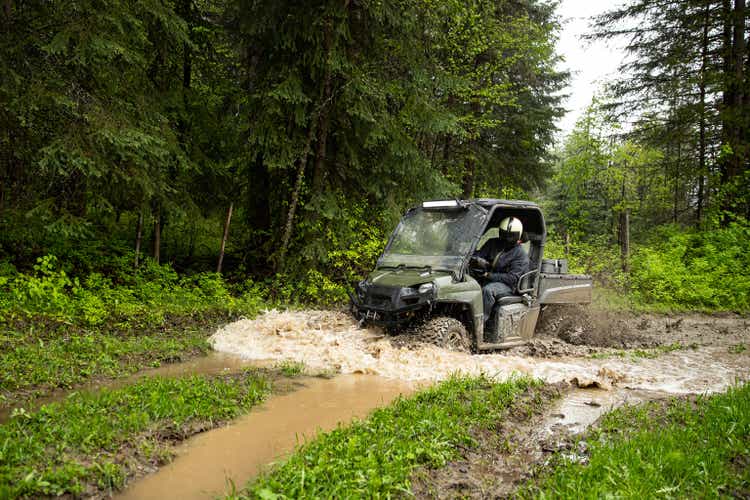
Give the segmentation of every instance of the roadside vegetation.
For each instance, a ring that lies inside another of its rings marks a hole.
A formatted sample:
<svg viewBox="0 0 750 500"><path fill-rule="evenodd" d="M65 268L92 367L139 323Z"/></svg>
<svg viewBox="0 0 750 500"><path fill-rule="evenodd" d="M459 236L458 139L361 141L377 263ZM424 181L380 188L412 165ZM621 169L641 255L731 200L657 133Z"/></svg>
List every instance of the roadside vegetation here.
<svg viewBox="0 0 750 500"><path fill-rule="evenodd" d="M746 498L750 492L750 384L743 384L718 395L680 398L634 406L625 406L606 415L586 439L588 450L585 455L566 454L558 455L552 465L540 470L541 476L523 488L520 497L531 498L711 498L725 497Z"/></svg>
<svg viewBox="0 0 750 500"><path fill-rule="evenodd" d="M246 283L244 289L232 288L216 273L206 273L180 277L171 267L148 260L135 272L126 262L111 261L108 277L97 271L81 277L70 274L54 256L39 257L31 273L20 273L7 264L0 278L0 406L13 404L38 397L58 388L69 389L91 380L129 375L139 370L204 354L210 349L207 339L219 325L241 315L252 316L261 309L264 300L257 287Z"/></svg>
<svg viewBox="0 0 750 500"><path fill-rule="evenodd" d="M705 312L732 311L744 313L750 311L750 225L742 219L723 228L715 228L709 231L692 229L671 225L656 227L646 239L632 245L628 272L623 271L619 249L602 244L601 238L581 239L572 243L567 254L564 246L555 234L545 249L550 258L569 258L571 272L591 273L597 279L599 306L612 309L661 312L677 312L698 311Z"/></svg>
<svg viewBox="0 0 750 500"><path fill-rule="evenodd" d="M134 476L139 467L152 468L170 461L173 455L171 445L194 434L223 424L260 402L272 388L269 371L248 370L237 374L215 377L194 376L182 378L148 378L123 388L101 390L94 393L74 392L62 401L43 406L37 411L15 410L10 419L0 427L0 498L109 494L122 488L128 479Z"/></svg>
<svg viewBox="0 0 750 500"><path fill-rule="evenodd" d="M262 476L243 490L230 493L228 498L278 498L390 497L408 494L411 474L419 466L441 468L459 455L461 449L476 446L475 431L492 427L505 417L513 405L524 392L542 385L524 377L497 384L485 377L455 377L408 398L401 398L387 407L374 411L369 417L321 435L297 449L287 461L268 474ZM532 407L523 409L532 413Z"/></svg>

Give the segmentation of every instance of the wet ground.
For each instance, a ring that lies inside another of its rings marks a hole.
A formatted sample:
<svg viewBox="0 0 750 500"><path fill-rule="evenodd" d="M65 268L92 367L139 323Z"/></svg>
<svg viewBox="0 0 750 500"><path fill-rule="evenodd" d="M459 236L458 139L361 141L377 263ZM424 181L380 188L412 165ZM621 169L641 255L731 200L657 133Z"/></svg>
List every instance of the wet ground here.
<svg viewBox="0 0 750 500"><path fill-rule="evenodd" d="M736 381L747 379L750 363L750 323L746 318L735 315L712 316L688 315L673 317L650 315L589 315L583 308L545 311L537 336L530 344L510 350L478 355L417 343L405 346L393 342L393 338L374 328L360 329L354 320L342 312L322 311L268 312L254 320L243 320L224 326L211 339L214 349L250 360L298 361L315 370L334 371L344 374L371 374L390 379L431 382L446 379L451 373L486 374L500 380L518 373L527 374L553 383L567 381L582 387L621 388L661 391L678 394L721 390Z"/></svg>
<svg viewBox="0 0 750 500"><path fill-rule="evenodd" d="M486 374L499 380L521 373L546 380L561 396L554 400L548 392L534 414L520 413L503 424L493 436L476 436L481 446L440 471L418 471L414 476L415 494L421 497L466 497L506 496L552 453L571 448L577 436L606 412L621 405L666 399L674 396L722 391L732 384L750 379L750 320L735 314L711 315L668 315L591 312L584 308L564 307L544 310L535 339L527 345L496 353L473 355L415 342L396 342L377 328L361 329L346 314L328 311L283 312L271 311L254 320L243 320L226 326L211 337L215 349L253 360L294 360L318 370L331 370L346 374L369 374L382 381L395 380L429 383L447 378L451 373ZM505 436L505 442L497 443L497 435Z"/></svg>
<svg viewBox="0 0 750 500"><path fill-rule="evenodd" d="M120 496L125 499L197 499L214 498L231 489L232 482L239 488L274 462L280 460L298 444L320 432L332 429L341 422L349 422L353 418L366 416L373 408L386 405L400 394L410 394L416 386L411 383L368 376L343 375L332 379L316 378L302 380L294 392L275 397L229 426L202 434L184 443L178 450L178 457L171 463L133 485Z"/></svg>
<svg viewBox="0 0 750 500"><path fill-rule="evenodd" d="M119 386L144 376L174 376L236 372L248 366L274 366L287 361L303 362L309 372L339 374L332 378L301 378L292 391L271 397L261 408L223 428L205 432L179 445L176 460L156 471L142 469L143 478L131 484L122 496L128 498L207 498L222 494L234 484L239 488L303 440L368 413L397 397L456 373L485 374L500 380L521 373L546 380L549 384L542 394L529 395L536 401L533 412L519 411L500 425L493 435L476 436L481 446L440 471L420 472L413 478L417 496L434 496L435 490L475 497L506 495L551 453L571 446L574 439L605 412L621 405L679 395L721 391L733 383L750 379L750 320L737 315L684 315L674 316L591 313L580 307L544 310L535 339L528 345L496 353L474 355L415 342L396 342L377 328L360 329L346 313L333 311L270 311L253 320L241 320L223 327L210 339L216 352L208 357L155 369L109 384ZM506 437L502 444L496 440L500 434Z"/></svg>

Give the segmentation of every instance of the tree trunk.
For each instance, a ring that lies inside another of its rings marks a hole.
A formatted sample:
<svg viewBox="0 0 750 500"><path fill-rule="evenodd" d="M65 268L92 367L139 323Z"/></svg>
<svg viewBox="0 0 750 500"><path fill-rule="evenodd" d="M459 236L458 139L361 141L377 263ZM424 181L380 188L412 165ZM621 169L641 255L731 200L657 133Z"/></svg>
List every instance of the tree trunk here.
<svg viewBox="0 0 750 500"><path fill-rule="evenodd" d="M736 177L741 171L747 149L744 124L746 119L743 115L744 71L745 41L744 35L745 21L745 0L735 0L733 44L733 63L735 91L733 97L733 114L735 118L735 131L734 135L735 141L731 163L730 178Z"/></svg>
<svg viewBox="0 0 750 500"><path fill-rule="evenodd" d="M626 187L627 183L625 174L626 170L623 170L623 175L621 189L621 201L622 207L619 215L618 236L621 252L621 266L623 271L628 273L629 267L630 234L629 221L630 210L627 205L626 194Z"/></svg>
<svg viewBox="0 0 750 500"><path fill-rule="evenodd" d="M232 215L233 207L233 203L230 203L227 213L225 221L223 234L217 267L217 273L221 273L225 249L226 242L228 237L228 233Z"/></svg>
<svg viewBox="0 0 750 500"><path fill-rule="evenodd" d="M161 217L160 210L157 210L154 221L154 226L153 253L153 257L156 263L160 265L160 254L161 232Z"/></svg>
<svg viewBox="0 0 750 500"><path fill-rule="evenodd" d="M629 272L630 237L630 209L626 208L620 214L620 222L619 226L620 234L621 263L622 269L625 273Z"/></svg>
<svg viewBox="0 0 750 500"><path fill-rule="evenodd" d="M704 204L704 181L707 174L706 167L706 77L708 62L708 39L710 6L707 2L704 10L703 29L701 51L701 62L699 88L700 97L699 108L699 172L696 215L696 224L700 225L702 220Z"/></svg>
<svg viewBox="0 0 750 500"><path fill-rule="evenodd" d="M323 167L326 157L327 138L330 122L332 103L332 83L331 60L333 22L330 18L326 21L324 39L326 58L326 65L322 88L321 89L321 105L318 128L317 141L317 148L315 162L313 170L313 190L317 193L321 191L323 184L323 180L324 174Z"/></svg>
<svg viewBox="0 0 750 500"><path fill-rule="evenodd" d="M316 119L312 119L308 132L305 145L301 156L298 160L295 184L284 230L279 257L276 267L277 272L284 269L286 255L291 235L296 210L299 200L299 196L303 182L305 169L311 149L312 140L315 134L315 125Z"/></svg>
<svg viewBox="0 0 750 500"><path fill-rule="evenodd" d="M721 121L721 144L730 144L732 135L731 105L734 99L733 94L734 85L732 83L732 11L731 0L722 0L722 14L723 22L721 55L722 59L722 84ZM720 182L723 186L728 180L728 160L725 156L721 156L719 164L720 176Z"/></svg>
<svg viewBox="0 0 750 500"><path fill-rule="evenodd" d="M12 13L12 0L5 0L4 2L4 6L3 6L6 19L6 22L10 22L11 17Z"/></svg>
<svg viewBox="0 0 750 500"><path fill-rule="evenodd" d="M473 198L475 186L475 178L476 160L472 153L470 156L465 159L464 169L462 199L468 199Z"/></svg>
<svg viewBox="0 0 750 500"><path fill-rule="evenodd" d="M134 267L138 269L139 263L140 252L142 237L143 221L144 219L143 212L141 209L139 216L136 236L135 249Z"/></svg>
<svg viewBox="0 0 750 500"><path fill-rule="evenodd" d="M187 259L188 264L192 264L195 249L196 231L196 226L194 221L192 221L188 240Z"/></svg>
<svg viewBox="0 0 750 500"><path fill-rule="evenodd" d="M679 189L679 185L681 160L681 137L677 137L676 145L677 149L677 160L675 164L673 192L673 222L676 223L678 218Z"/></svg>

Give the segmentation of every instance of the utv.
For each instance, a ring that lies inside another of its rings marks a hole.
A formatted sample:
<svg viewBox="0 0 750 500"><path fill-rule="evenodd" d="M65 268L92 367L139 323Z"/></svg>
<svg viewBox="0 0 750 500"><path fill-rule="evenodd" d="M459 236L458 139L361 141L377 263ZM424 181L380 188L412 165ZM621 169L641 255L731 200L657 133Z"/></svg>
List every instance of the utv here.
<svg viewBox="0 0 750 500"><path fill-rule="evenodd" d="M512 347L526 342L533 336L541 307L550 304L581 304L591 302L592 281L589 275L567 274L567 261L543 259L546 234L544 217L538 205L527 201L478 199L467 200L427 201L407 212L391 236L375 268L366 279L357 284L352 295L352 311L362 324L373 323L395 333L411 328L437 323L439 332L437 343L445 345L454 344L459 336L462 344L476 352ZM484 329L482 293L478 271L470 266L472 254L498 233L498 224L504 217L515 217L522 222L524 231L522 241L530 262L530 270L518 280L514 295L498 299L490 315L488 332Z"/></svg>

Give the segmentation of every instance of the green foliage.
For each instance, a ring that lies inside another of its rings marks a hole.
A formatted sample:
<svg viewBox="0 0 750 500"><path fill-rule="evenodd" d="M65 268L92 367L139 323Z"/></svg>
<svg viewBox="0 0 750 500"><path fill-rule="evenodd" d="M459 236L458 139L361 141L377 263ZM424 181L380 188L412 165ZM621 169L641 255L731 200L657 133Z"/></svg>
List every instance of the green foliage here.
<svg viewBox="0 0 750 500"><path fill-rule="evenodd" d="M269 383L263 376L249 372L241 376L222 378L190 377L181 379L151 378L120 389L104 389L94 394L75 392L61 402L44 406L35 413L16 409L9 421L0 426L0 442L4 443L0 453L0 495L4 498L70 495L82 495L90 484L104 492L121 489L127 476L135 473L128 461L127 447L136 444L142 452L151 451L144 459L149 460L164 447L157 436L195 432L189 430L191 422L212 426L235 417L260 401L269 390Z"/></svg>
<svg viewBox="0 0 750 500"><path fill-rule="evenodd" d="M134 272L129 258L110 260L109 277L94 271L84 277L72 277L54 255L38 258L32 274L19 273L11 266L4 266L0 278L0 395L7 399L24 399L47 393L56 388L72 388L92 379L120 377L141 369L205 353L210 349L206 339L220 323L238 315L254 315L264 306L266 293L260 285L249 280L231 287L217 273L202 273L190 276L179 276L170 266L157 264L148 259Z"/></svg>
<svg viewBox="0 0 750 500"><path fill-rule="evenodd" d="M76 277L72 278L61 268L56 257L50 255L38 258L32 274L15 273L0 277L0 310L10 313L40 314L57 319L95 326L114 318L140 316L157 320L167 314L187 314L200 310L214 309L237 313L254 314L263 306L259 287L245 284L245 291L238 296L233 295L220 275L212 272L180 277L169 265L159 265L148 258L136 271L132 270L130 262L123 259L118 262L116 267L110 269L110 275L119 281L119 285L114 285L112 280L95 271L83 278Z"/></svg>
<svg viewBox="0 0 750 500"><path fill-rule="evenodd" d="M600 427L587 442L591 448L587 465L562 458L554 469L543 472L542 477L522 490L522 498L714 498L725 496L745 495L750 484L750 469L746 466L750 454L750 383L742 386L730 388L727 393L709 397L699 397L695 403L685 399L672 401L663 409L659 403L625 407L608 414L602 420Z"/></svg>
<svg viewBox="0 0 750 500"><path fill-rule="evenodd" d="M500 419L519 394L536 383L524 378L502 383L494 383L483 377L476 378L454 377L449 380L407 399L399 399L388 407L377 410L366 419L324 434L300 447L285 463L269 474L262 476L237 497L242 498L329 498L341 496L356 497L391 497L408 493L410 472L417 466L440 467L456 456L458 446L472 446L471 428L481 425L488 426Z"/></svg>
<svg viewBox="0 0 750 500"><path fill-rule="evenodd" d="M724 228L707 231L689 231L673 226L662 227L654 235L652 244L638 249L633 256L630 278L631 292L636 299L649 303L659 303L676 308L689 308L745 311L750 310L750 226L745 222L736 222Z"/></svg>

